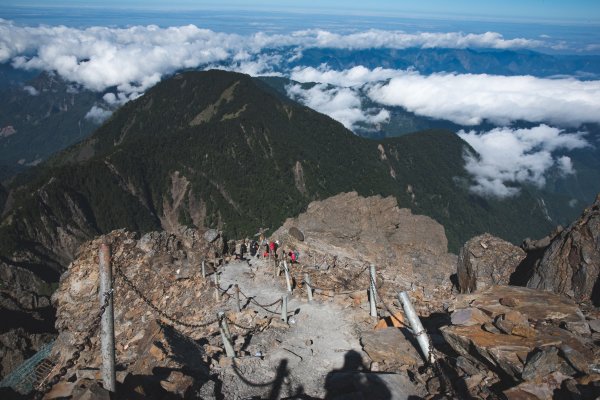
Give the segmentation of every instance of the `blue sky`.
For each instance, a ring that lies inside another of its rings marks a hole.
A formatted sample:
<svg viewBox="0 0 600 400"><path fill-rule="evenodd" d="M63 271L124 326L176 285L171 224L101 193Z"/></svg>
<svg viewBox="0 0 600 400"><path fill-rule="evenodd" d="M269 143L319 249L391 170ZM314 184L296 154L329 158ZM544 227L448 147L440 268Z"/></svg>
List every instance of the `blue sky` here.
<svg viewBox="0 0 600 400"><path fill-rule="evenodd" d="M185 0L166 1L162 0L107 0L99 1L61 0L54 2L34 0L7 1L1 0L0 5L23 7L77 7L130 8L153 10L214 9L228 9L266 11L323 13L365 15L379 15L411 17L425 17L455 19L470 19L514 21L557 21L587 24L600 24L600 1L596 0L430 0L420 2L400 0L379 0L364 2L350 2L342 0L307 0L303 1L275 0L255 0L251 2L243 0L207 1Z"/></svg>

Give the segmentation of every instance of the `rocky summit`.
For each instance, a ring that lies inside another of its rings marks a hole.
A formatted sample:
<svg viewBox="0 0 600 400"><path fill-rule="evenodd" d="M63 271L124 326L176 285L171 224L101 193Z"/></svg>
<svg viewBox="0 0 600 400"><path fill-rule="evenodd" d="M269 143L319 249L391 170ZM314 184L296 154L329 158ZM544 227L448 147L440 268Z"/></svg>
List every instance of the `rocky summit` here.
<svg viewBox="0 0 600 400"><path fill-rule="evenodd" d="M552 227L536 196L524 188L518 198L504 200L475 198L469 191L469 179L463 156L471 148L451 131L433 130L376 141L358 137L334 120L286 98L259 79L232 72L212 70L177 73L121 107L90 136L0 186L0 204L3 209L0 227L0 317L21 322L7 327L6 337L0 340L0 352L17 363L39 351L40 338L54 334L54 311L48 301L66 267L76 258L80 244L120 228L143 234L162 230L176 233L188 227L221 230L228 237L239 238L254 234L258 227L275 227L306 210L310 203L351 191L363 196L378 195L393 199L408 213L425 215L442 225L450 251L455 253L468 238L486 231L517 244L524 236L539 237ZM423 265L435 265L441 249L428 253L414 249L414 257L423 257ZM402 268L410 268L411 256L403 252ZM3 361L2 377L15 363ZM393 246L403 232L390 232ZM434 242L441 245L439 232ZM415 234L421 220L415 220ZM424 267L421 272L428 282Z"/></svg>
<svg viewBox="0 0 600 400"><path fill-rule="evenodd" d="M121 108L93 135L12 181L0 195L4 208L0 233L0 313L8 322L0 335L2 397L39 390L47 398L109 398L101 382L98 323L105 295L99 288L99 250L105 243L111 247L114 289L117 393L124 398L335 398L342 395L352 398L550 398L556 394L587 399L598 389L598 319L599 199L572 224L539 240L525 240L521 248L515 246L527 236L539 238L553 229L538 202L524 187L521 195L507 201L475 199L468 191L469 177L464 168L465 142L451 132L431 131L376 142L356 137L337 122L284 98L261 81L236 73L210 71L177 74ZM412 326L397 294L407 292L425 328ZM427 356L416 342L426 334L434 351ZM255 240L260 243L256 256L247 251Z"/></svg>
<svg viewBox="0 0 600 400"><path fill-rule="evenodd" d="M383 198L377 196L365 198L354 192L337 195L322 201L311 203L306 212L297 217L286 220L282 227L273 233L273 237L286 247L298 250L307 257L312 264L318 266L323 264L323 259L340 266L375 264L380 271L393 298L395 290L412 290L415 294L432 301L423 303L433 310L435 301L450 295L452 288L450 277L456 270L457 257L448 252L448 244L443 227L431 218L420 215L413 215L409 209L399 208L395 199L391 197ZM289 233L294 229L298 229L304 233L304 240L299 240Z"/></svg>
<svg viewBox="0 0 600 400"><path fill-rule="evenodd" d="M319 398L345 392L366 396L373 390L382 398L403 398L426 395L426 388L408 379L407 368L424 379L430 379L430 372L418 372L425 362L419 352L396 326L405 326L395 295L397 289L409 289L408 281L437 276L438 281L422 281L433 301L435 289L451 293L450 276L456 257L446 252L447 242L442 227L428 217L412 215L409 210L399 209L394 198L362 197L352 192L312 204L297 220L289 220L271 236L283 251L299 251L298 262L289 264L293 293L286 292L285 273L277 274L273 258L249 257L241 261L229 256L214 258L215 250L222 252L224 243L211 234L189 229L177 233L150 233L140 237L125 231L116 231L83 245L77 258L62 277L60 287L51 300L57 309L57 328L60 332L51 357L57 365L62 365L90 335L101 301L98 283L98 250L102 242L110 243L115 274L115 343L119 390L126 397L136 395L152 398L171 396L210 398L284 398L302 394ZM94 334L70 373L74 377L51 391L47 398L66 394L75 398L98 377L101 363L98 338ZM376 263L380 317L370 317L368 307L369 263ZM236 358L227 357L218 322L218 311L224 311ZM281 297L287 294L289 319L281 321ZM310 275L315 299L308 303L305 274ZM236 313L234 284L240 289L242 311ZM288 235L290 224L301 234L301 240ZM444 264L443 270L433 273L434 260ZM423 299L423 286L415 287L416 299ZM219 298L215 294L214 275L219 275ZM322 221L327 212L335 209L337 213ZM353 214L351 222L340 216ZM202 276L203 263L207 277Z"/></svg>
<svg viewBox="0 0 600 400"><path fill-rule="evenodd" d="M443 227L430 218L400 208L393 197L362 197L352 191L310 204L305 213L289 219L269 236L261 228L255 238L228 241L216 230L181 229L176 232L135 233L120 229L81 245L52 298L58 334L51 351L34 372L45 366L45 373L35 375L34 387L44 392L44 398L110 398L110 394L102 387L100 342L98 323L105 297L99 287L99 249L106 244L110 245L113 280L117 398L341 398L405 399L412 398L456 398L513 399L596 398L600 388L600 311L589 302L581 302L574 296L509 284L528 264L524 251L490 235L478 236L466 243L459 258L449 252ZM417 342L416 332L397 294L405 290L420 317L433 354L427 358ZM255 255L241 249L255 239L261 243ZM269 241L278 246L274 253L265 255ZM584 229L590 218L572 226ZM370 266L375 266L375 280L370 279ZM373 317L369 298L376 302ZM368 294L371 284L376 294Z"/></svg>

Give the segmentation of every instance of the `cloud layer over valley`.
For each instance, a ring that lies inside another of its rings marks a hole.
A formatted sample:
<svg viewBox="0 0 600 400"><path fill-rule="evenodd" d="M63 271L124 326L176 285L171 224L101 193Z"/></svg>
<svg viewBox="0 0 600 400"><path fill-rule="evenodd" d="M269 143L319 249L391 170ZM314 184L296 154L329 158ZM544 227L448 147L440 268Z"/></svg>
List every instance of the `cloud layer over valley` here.
<svg viewBox="0 0 600 400"><path fill-rule="evenodd" d="M324 66L318 68L310 67L293 69L291 73L291 79L301 82L317 82L348 87L363 91L370 99L382 105L402 107L418 115L432 118L448 120L460 125L478 125L487 120L497 125L506 125L519 120L537 123L548 122L564 126L577 126L586 122L600 123L600 81L582 81L572 78L551 79L528 76L506 76L445 73L425 75L412 71L378 68L370 69L360 66L340 71L331 70Z"/></svg>
<svg viewBox="0 0 600 400"><path fill-rule="evenodd" d="M423 73L411 69L371 68L340 61L336 71L326 64L318 66L318 57L307 60L302 54L310 49L368 50L373 49L542 49L554 46L544 38L521 38L507 39L498 33L427 32L409 33L398 31L371 30L344 34L315 29L279 34L258 33L245 35L216 32L191 25L165 28L151 25L125 28L92 27L79 29L62 26L24 27L0 18L0 63L10 63L18 69L54 71L65 79L95 91L109 91L102 96L105 103L93 106L84 118L100 123L105 120L116 107L139 96L166 76L182 69L224 68L254 75L280 75L294 80L284 88L290 97L337 120L351 130L375 130L393 120L394 110L400 108L420 117L450 121L467 128L486 123L501 127L486 132L462 131L458 134L479 153L479 157L465 154L466 169L473 177L472 191L477 194L505 197L517 194L514 183L525 183L543 187L549 170L565 175L574 173L571 159L562 153L587 146L584 134L572 132L583 123L600 123L600 80L580 80L573 77L543 78L526 75L509 76L453 72ZM518 129L513 126L521 120L539 126L528 129ZM23 90L35 96L33 87L25 86Z"/></svg>
<svg viewBox="0 0 600 400"><path fill-rule="evenodd" d="M237 61L247 61L267 49L281 49L285 47L310 48L333 48L356 49L384 48L403 49L411 47L424 48L486 48L503 49L534 48L545 45L542 41L522 38L504 39L499 33L467 34L459 32L438 33L430 32L414 33L374 30L343 35L322 30L307 30L294 32L290 34L272 34L258 33L247 36L216 32L191 25L165 28L151 25L122 28L92 27L81 29L57 26L22 27L6 20L0 19L0 63L11 62L18 68L54 70L67 79L79 83L92 90L102 90L115 85L122 92L130 93L142 91L158 82L162 76L183 68L194 68L211 63L228 60Z"/></svg>

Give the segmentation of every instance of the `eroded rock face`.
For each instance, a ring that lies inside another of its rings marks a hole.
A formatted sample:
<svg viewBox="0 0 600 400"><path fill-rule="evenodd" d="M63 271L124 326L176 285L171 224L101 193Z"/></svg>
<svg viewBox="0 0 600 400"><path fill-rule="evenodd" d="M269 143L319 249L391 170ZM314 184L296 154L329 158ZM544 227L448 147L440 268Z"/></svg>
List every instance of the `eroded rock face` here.
<svg viewBox="0 0 600 400"><path fill-rule="evenodd" d="M197 324L216 319L216 309L205 304L213 304L213 292L207 279L202 278L200 264L205 258L207 273L214 270L209 243L204 240L202 233L190 228L177 235L166 232L151 232L139 238L136 234L122 230L116 231L83 245L79 256L62 276L59 289L52 295L52 301L57 310L56 327L60 332L52 351L57 360L63 361L73 353L76 345L82 342L99 310L98 250L103 239L110 243L114 282L116 362L128 366L126 375L117 377L126 393L136 393L146 398L164 398L173 395L182 396L199 382L210 381L206 355L195 340L214 335L218 328L214 323L203 328L174 324L174 328L157 319L159 315L149 304L153 304L163 312L185 323ZM84 367L93 371L100 367L99 339L96 333L91 338L91 345L85 348L77 365L77 374ZM128 285L118 270L146 297L146 301ZM243 313L239 317L242 324L250 324Z"/></svg>
<svg viewBox="0 0 600 400"><path fill-rule="evenodd" d="M461 248L458 258L457 271L459 287L461 293L468 293L483 290L493 285L506 285L510 282L510 277L517 267L526 256L525 252L520 248L510 243L486 233L471 239Z"/></svg>
<svg viewBox="0 0 600 400"><path fill-rule="evenodd" d="M456 310L475 309L484 314L493 322L475 323L469 326L454 324L441 329L448 344L469 364L480 366L467 373L466 381L483 371L489 377L487 385L500 381L505 388L514 387L504 393L510 399L525 398L546 399L545 393L551 393L560 387L563 380L589 374L591 366L600 362L600 350L595 344L591 332L572 328L587 323L584 315L575 302L565 297L550 292L521 287L507 286L495 286L480 292L458 296L451 308ZM522 391L537 397L517 397L525 396ZM562 377L557 381L556 376Z"/></svg>
<svg viewBox="0 0 600 400"><path fill-rule="evenodd" d="M3 378L22 363L26 359L30 357L55 336L53 325L54 312L50 304L50 294L53 287L41 279L32 272L22 267L0 262L0 318L2 325L0 332L0 378Z"/></svg>
<svg viewBox="0 0 600 400"><path fill-rule="evenodd" d="M552 291L569 295L578 301L591 300L595 306L600 305L600 283L599 279L600 267L600 194L593 205L585 210L580 218L554 238L539 261L535 263L533 273L527 284L528 287Z"/></svg>
<svg viewBox="0 0 600 400"><path fill-rule="evenodd" d="M335 257L337 266L348 264L374 264L387 282L395 290L417 289L415 295L426 299L436 297L440 298L447 297L451 290L450 275L455 272L456 256L448 252L444 227L429 217L418 215L413 215L409 209L399 209L395 198L391 197L372 196L367 198L359 196L356 192L338 194L325 200L311 203L306 212L295 218L290 218L273 234L274 238L279 239L284 247L299 250L301 262L306 263L320 264L323 258ZM303 232L304 240L300 241L288 233L293 226Z"/></svg>

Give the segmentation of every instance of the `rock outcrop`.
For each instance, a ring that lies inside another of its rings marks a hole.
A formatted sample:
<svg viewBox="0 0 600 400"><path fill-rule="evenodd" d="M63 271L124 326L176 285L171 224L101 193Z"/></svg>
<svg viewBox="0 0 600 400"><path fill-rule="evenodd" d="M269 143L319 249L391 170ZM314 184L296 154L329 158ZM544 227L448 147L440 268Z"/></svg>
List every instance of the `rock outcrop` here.
<svg viewBox="0 0 600 400"><path fill-rule="evenodd" d="M127 366L127 373L121 373L118 378L121 392L149 398L162 398L169 395L183 396L185 392L201 386L208 390L210 385L202 385L211 380L205 351L195 340L213 335L219 330L216 324L203 327L193 325L216 319L216 310L205 305L212 302L213 292L207 279L202 278L200 264L205 260L207 273L214 271L213 256L209 257L210 245L197 230L189 229L177 236L166 232L151 232L138 239L135 233L118 230L81 246L79 256L62 276L60 287L52 296L52 301L57 310L56 324L59 334L52 351L54 360L61 365L86 338L99 309L98 248L104 240L111 245L115 287L115 343L117 364ZM100 357L98 336L94 334L78 362L77 381L87 378L97 379ZM157 319L158 314L151 304L165 314L190 325L174 324L177 329L164 322L174 323L168 319ZM127 280L141 292L136 292Z"/></svg>
<svg viewBox="0 0 600 400"><path fill-rule="evenodd" d="M534 265L532 275L527 283L527 287L553 291L568 295L578 301L591 300L596 306L600 305L600 282L599 278L600 268L600 194L592 206L586 209L578 220L573 223L554 238L544 252L541 258Z"/></svg>
<svg viewBox="0 0 600 400"><path fill-rule="evenodd" d="M587 382L599 381L600 377L593 372L600 360L600 349L593 342L599 338L589 328L599 316L595 310L585 315L573 301L557 294L522 287L506 286L495 286L477 293L458 296L450 309L454 314L460 314L462 318L455 318L458 323L440 329L448 344L461 356L456 362L456 367L470 395L476 398L486 397L487 387L494 386L505 391L505 396L510 399L552 399L554 391L563 390L569 382L587 376ZM464 315L476 316L466 322Z"/></svg>
<svg viewBox="0 0 600 400"><path fill-rule="evenodd" d="M0 332L0 378L4 377L26 359L30 357L55 336L55 331L53 326L54 318L54 311L50 304L50 297L53 287L28 269L5 262L0 262L0 318L3 322Z"/></svg>
<svg viewBox="0 0 600 400"><path fill-rule="evenodd" d="M525 252L520 248L510 243L486 233L471 239L462 247L459 253L457 268L458 283L461 293L468 293L483 290L494 285L505 285L509 284L511 275L526 256Z"/></svg>
<svg viewBox="0 0 600 400"><path fill-rule="evenodd" d="M381 196L361 197L355 192L338 194L325 200L311 203L306 212L295 218L287 219L281 228L274 233L273 237L280 240L284 247L300 251L301 263L323 267L322 259L326 259L326 267L350 265L374 264L381 273L389 287L395 291L413 289L417 295L430 300L448 298L451 291L450 275L454 273L456 266L456 256L448 253L447 242L443 226L426 216L412 214L410 210L398 208L396 199L392 197L382 198ZM304 239L302 242L288 233L293 227L302 232ZM430 302L430 306L434 307L434 302Z"/></svg>

